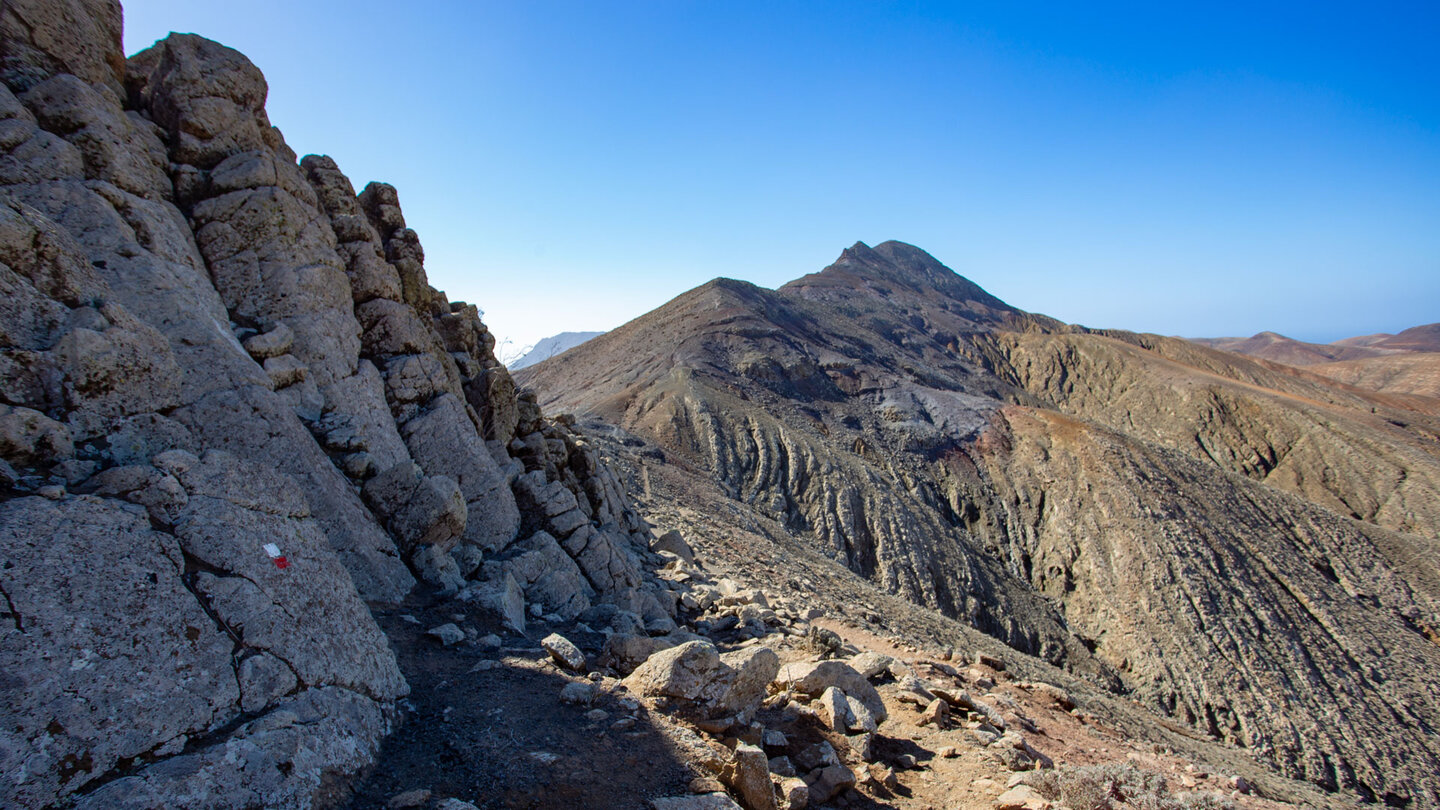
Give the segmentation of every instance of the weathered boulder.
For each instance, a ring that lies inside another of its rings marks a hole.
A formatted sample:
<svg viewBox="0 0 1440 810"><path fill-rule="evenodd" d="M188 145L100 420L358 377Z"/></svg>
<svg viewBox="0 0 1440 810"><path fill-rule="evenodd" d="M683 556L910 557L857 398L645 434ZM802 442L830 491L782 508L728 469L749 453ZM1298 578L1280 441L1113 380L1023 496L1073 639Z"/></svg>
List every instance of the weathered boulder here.
<svg viewBox="0 0 1440 810"><path fill-rule="evenodd" d="M446 623L426 630L426 635L433 638L444 646L451 646L464 640L466 636L463 630L453 623Z"/></svg>
<svg viewBox="0 0 1440 810"><path fill-rule="evenodd" d="M678 530L673 529L662 534L654 540L650 547L652 551L660 552L664 551L675 554L688 563L694 564L695 560L695 553Z"/></svg>
<svg viewBox="0 0 1440 810"><path fill-rule="evenodd" d="M526 626L526 604L523 590L513 575L507 573L484 581L472 583L458 595L462 600L474 602L494 614L510 631L524 635Z"/></svg>
<svg viewBox="0 0 1440 810"><path fill-rule="evenodd" d="M174 161L204 170L211 169L232 155L249 150L267 150L280 141L271 129L263 107L269 89L261 72L241 53L194 34L175 34L130 60L127 82L158 125L168 131Z"/></svg>
<svg viewBox="0 0 1440 810"><path fill-rule="evenodd" d="M855 774L844 765L837 764L822 768L807 775L808 801L812 804L820 804L828 801L856 784Z"/></svg>
<svg viewBox="0 0 1440 810"><path fill-rule="evenodd" d="M116 102L116 98L102 87L88 83L74 75L58 74L38 84L23 95L24 104L35 114L37 123L46 130L62 137L80 151L87 179L113 184L116 190L154 199L169 199L167 166L163 150L156 149L150 135L148 122L127 115Z"/></svg>
<svg viewBox="0 0 1440 810"><path fill-rule="evenodd" d="M344 476L332 463L295 416L269 391L251 386L209 394L171 414L204 446L217 448L292 476L299 483L290 488L304 499L364 598L390 602L399 601L414 585L414 578L407 569L393 540L389 537Z"/></svg>
<svg viewBox="0 0 1440 810"><path fill-rule="evenodd" d="M701 718L738 718L747 723L766 695L766 690L779 668L778 656L769 648L753 647L720 655L712 643L702 640L691 640L670 648L654 652L623 681L636 694L684 699L686 711ZM629 651L614 650L621 655Z"/></svg>
<svg viewBox="0 0 1440 810"><path fill-rule="evenodd" d="M214 614L239 636L241 644L269 652L286 661L306 685L336 684L379 698L397 698L409 692L382 633L373 621L317 521L310 517L309 507L289 479L264 467L240 460L218 450L198 459L170 450L169 469L187 491L188 503L173 525L182 550L204 569L195 578L195 590ZM287 568L277 567L265 549L266 544L276 545L287 560Z"/></svg>
<svg viewBox="0 0 1440 810"><path fill-rule="evenodd" d="M269 331L252 336L243 341L244 348L254 359L261 360L287 354L293 345L295 337L294 332L282 322L273 326Z"/></svg>
<svg viewBox="0 0 1440 810"><path fill-rule="evenodd" d="M595 591L584 577L575 563L549 534L543 531L511 544L501 556L486 562L488 576L510 575L523 587L527 602L544 605L547 611L571 620L590 607Z"/></svg>
<svg viewBox="0 0 1440 810"><path fill-rule="evenodd" d="M749 721L767 694L768 685L773 681L780 667L779 658L772 649L762 646L755 646L721 654L719 672L703 691L702 696L707 714L713 717L726 716L739 716L744 723Z"/></svg>
<svg viewBox="0 0 1440 810"><path fill-rule="evenodd" d="M555 662L566 669L576 672L584 672L586 660L584 655L574 643L559 634L552 633L541 640L541 645Z"/></svg>
<svg viewBox="0 0 1440 810"><path fill-rule="evenodd" d="M69 428L38 411L30 408L0 405L0 457L17 466L46 465L70 458L74 455L74 446Z"/></svg>
<svg viewBox="0 0 1440 810"><path fill-rule="evenodd" d="M444 475L426 476L417 464L405 462L394 466L366 482L362 490L366 503L384 522L404 552L427 544L443 550L451 548L464 533L469 511L457 484Z"/></svg>
<svg viewBox="0 0 1440 810"><path fill-rule="evenodd" d="M569 682L561 689L560 698L561 702L572 705L589 706L594 702L598 691L594 683L582 680Z"/></svg>
<svg viewBox="0 0 1440 810"><path fill-rule="evenodd" d="M849 730L862 733L872 733L877 730L879 722L864 703L854 697L846 695L849 718Z"/></svg>
<svg viewBox="0 0 1440 810"><path fill-rule="evenodd" d="M481 416L484 426L484 439L498 441L507 446L513 438L519 418L516 396L516 388L506 368L500 364L486 369L464 386L467 400Z"/></svg>
<svg viewBox="0 0 1440 810"><path fill-rule="evenodd" d="M817 715L822 723L829 729L842 733L846 731L854 721L846 696L843 692L834 686L830 686L823 691L815 704Z"/></svg>
<svg viewBox="0 0 1440 810"><path fill-rule="evenodd" d="M638 695L661 696L697 700L722 666L720 656L713 644L705 641L693 641L654 654L623 680L628 689Z"/></svg>
<svg viewBox="0 0 1440 810"><path fill-rule="evenodd" d="M895 659L889 656L872 651L867 650L861 652L848 660L849 665L863 677L867 679L873 679L889 671L890 667L895 663Z"/></svg>
<svg viewBox="0 0 1440 810"><path fill-rule="evenodd" d="M455 480L470 508L464 534L465 540L487 551L497 551L513 540L520 527L520 515L509 486L466 413L462 402L452 394L442 394L424 411L404 424L401 433L415 461L430 475L445 475Z"/></svg>
<svg viewBox="0 0 1440 810"><path fill-rule="evenodd" d="M354 374L322 388L321 392L327 402L344 403L346 424L363 443L366 450L374 459L379 471L385 471L398 464L411 461L409 451L400 435L386 399L385 383L377 367L367 359L360 359Z"/></svg>
<svg viewBox="0 0 1440 810"><path fill-rule="evenodd" d="M1030 785L1020 784L1008 789L995 800L995 810L1047 810L1052 804Z"/></svg>
<svg viewBox="0 0 1440 810"><path fill-rule="evenodd" d="M411 563L421 579L437 587L442 595L451 595L456 593L465 585L465 579L455 558L444 549L435 545L421 545L414 550L410 557Z"/></svg>
<svg viewBox="0 0 1440 810"><path fill-rule="evenodd" d="M884 721L888 715L884 705L878 693L862 675L846 663L834 659L817 662L801 662L787 665L781 668L776 679L778 684L818 697L831 687L836 687L846 695L854 698L863 704L878 723Z"/></svg>
<svg viewBox="0 0 1440 810"><path fill-rule="evenodd" d="M763 750L756 746L740 742L733 752L732 757L720 774L720 779L740 796L744 807L748 810L776 810L774 791L770 778L767 759Z"/></svg>

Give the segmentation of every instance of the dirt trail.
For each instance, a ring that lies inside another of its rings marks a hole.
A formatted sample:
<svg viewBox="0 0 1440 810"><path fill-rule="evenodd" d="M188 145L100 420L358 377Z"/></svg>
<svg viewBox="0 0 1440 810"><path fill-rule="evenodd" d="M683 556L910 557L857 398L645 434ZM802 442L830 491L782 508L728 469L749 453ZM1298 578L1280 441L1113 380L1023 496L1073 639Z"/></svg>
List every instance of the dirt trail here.
<svg viewBox="0 0 1440 810"><path fill-rule="evenodd" d="M690 795L696 779L719 788L705 762L713 763L724 737L705 738L696 730L632 698L614 678L568 673L553 663L537 641L553 631L570 638L595 662L604 637L575 624L553 625L534 619L525 637L505 633L488 614L422 593L400 608L376 612L412 688L402 727L384 743L377 765L353 786L352 810L382 809L393 796L422 788L433 793L421 807L439 808L443 799L456 798L483 808L649 808L651 798ZM766 708L755 719L766 728L783 730L789 742L766 755L791 755L828 740L859 778L856 786L812 807L918 810L991 810L1012 774L998 751L975 738L975 720L922 726L920 707L903 701L901 687L893 678L883 677L876 684L889 714L875 738L873 764L863 763L852 747L856 738L823 729L812 715ZM1225 789L1223 777L1204 773L1175 754L1126 737L1079 710L1068 710L1055 699L1053 688L1023 682L997 666L947 660L893 638L875 634L847 620L819 618L812 624L840 636L846 656L865 649L895 657L926 683L964 689L1005 716L1033 748L1062 767L1125 762L1165 776L1172 791ZM714 635L720 649L764 642L785 662L813 660L816 653L801 631L810 624L803 623L745 642L732 631ZM584 706L562 704L560 690L576 681L596 685L597 700ZM452 621L467 632L467 640L446 648L425 632ZM1279 808L1285 805L1234 794L1241 808ZM503 637L500 647L486 648L477 640L493 632Z"/></svg>
<svg viewBox="0 0 1440 810"><path fill-rule="evenodd" d="M592 656L603 639L593 634L576 633L573 626L550 626L536 620L527 628L529 639L504 633L497 623L473 612L462 616L463 604L417 595L401 608L375 613L389 639L412 690L402 727L384 742L376 766L354 786L351 810L380 809L394 795L419 788L433 791L430 808L446 797L464 800L483 808L588 808L623 810L646 807L651 797L688 794L687 785L694 775L663 728L669 721L640 709L628 710L604 690L592 706L563 705L558 697L565 684L585 678L567 675L551 662L537 642L551 631L561 632ZM501 649L485 650L470 640L446 648L425 634L427 629L451 621L479 636L495 633L504 638ZM635 720L633 727L615 730L614 723L630 716ZM587 719L586 713L596 709L606 713L605 719Z"/></svg>

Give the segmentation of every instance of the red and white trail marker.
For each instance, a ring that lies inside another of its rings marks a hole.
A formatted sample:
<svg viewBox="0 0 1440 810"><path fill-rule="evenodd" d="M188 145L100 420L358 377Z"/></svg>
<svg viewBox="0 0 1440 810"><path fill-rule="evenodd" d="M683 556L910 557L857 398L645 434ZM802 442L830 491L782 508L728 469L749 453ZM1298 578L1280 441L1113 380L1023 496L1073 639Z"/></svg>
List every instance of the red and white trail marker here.
<svg viewBox="0 0 1440 810"><path fill-rule="evenodd" d="M281 552L278 546L273 543L268 543L263 546L263 549L272 560L277 568L284 569L288 567L288 560Z"/></svg>

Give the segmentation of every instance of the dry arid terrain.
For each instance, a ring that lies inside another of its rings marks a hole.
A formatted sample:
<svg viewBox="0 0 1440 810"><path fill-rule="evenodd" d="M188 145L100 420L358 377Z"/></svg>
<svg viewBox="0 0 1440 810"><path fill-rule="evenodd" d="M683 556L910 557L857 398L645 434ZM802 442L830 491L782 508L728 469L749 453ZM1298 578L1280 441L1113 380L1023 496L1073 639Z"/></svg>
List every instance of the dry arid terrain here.
<svg viewBox="0 0 1440 810"><path fill-rule="evenodd" d="M396 188L376 181L357 189L332 158L296 155L266 115L266 78L243 54L196 34L173 34L127 59L116 0L6 0L0 8L0 807L26 808L607 808L795 810L805 807L1073 810L1385 806L1440 809L1440 450L1440 403L1397 375L1344 379L1169 338L1075 327L1000 302L910 244L853 245L832 266L773 291L723 278L512 378L476 308L430 287L419 235L407 225ZM1409 333L1357 342L1360 363L1421 355Z"/></svg>
<svg viewBox="0 0 1440 810"><path fill-rule="evenodd" d="M642 318L519 375L546 406L619 427L657 447L645 470L673 464L701 472L747 513L775 520L802 543L892 593L965 622L1019 649L1137 701L1164 718L1245 750L1279 773L1373 801L1433 801L1438 760L1434 745L1437 578L1434 545L1440 518L1437 402L1428 398L1363 392L1313 374L1169 338L1071 327L1000 303L914 247L889 243L848 248L833 266L772 291L724 279L699 288Z"/></svg>
<svg viewBox="0 0 1440 810"><path fill-rule="evenodd" d="M1344 339L1330 344L1315 344L1294 340L1272 332L1264 332L1249 338L1195 339L1202 345L1299 367L1357 388L1385 393L1410 394L1440 398L1440 323L1409 328L1397 334L1377 334Z"/></svg>

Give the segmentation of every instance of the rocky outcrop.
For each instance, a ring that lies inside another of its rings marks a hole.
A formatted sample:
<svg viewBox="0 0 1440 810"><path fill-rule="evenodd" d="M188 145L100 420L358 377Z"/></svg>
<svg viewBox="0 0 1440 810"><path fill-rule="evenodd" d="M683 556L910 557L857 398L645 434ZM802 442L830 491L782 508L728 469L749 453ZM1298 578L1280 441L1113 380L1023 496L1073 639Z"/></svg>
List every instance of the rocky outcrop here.
<svg viewBox="0 0 1440 810"><path fill-rule="evenodd" d="M908 244L848 248L833 266L772 292L727 279L712 282L635 321L516 375L550 406L592 414L635 435L634 477L641 482L703 474L728 496L738 523L766 524L897 594L965 621L1016 648L1081 673L1215 738L1245 748L1276 771L1363 799L1440 808L1440 754L1427 731L1440 722L1435 671L1440 573L1431 563L1440 499L1439 414L1428 401L1365 394L1308 373L1155 336L1085 330L1010 309Z"/></svg>
<svg viewBox="0 0 1440 810"><path fill-rule="evenodd" d="M312 807L373 758L409 688L365 603L398 603L421 582L446 594L503 593L497 604L523 624L524 598L570 617L598 603L632 612L662 630L674 609L641 566L650 535L613 477L570 424L549 420L512 383L474 306L451 302L427 283L419 238L406 226L395 189L375 182L358 194L330 158L297 158L265 114L265 77L242 54L196 35L173 35L126 61L120 49L121 11L113 0L16 1L0 9L0 437L0 583L6 617L1 633L0 805Z"/></svg>

